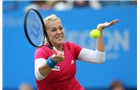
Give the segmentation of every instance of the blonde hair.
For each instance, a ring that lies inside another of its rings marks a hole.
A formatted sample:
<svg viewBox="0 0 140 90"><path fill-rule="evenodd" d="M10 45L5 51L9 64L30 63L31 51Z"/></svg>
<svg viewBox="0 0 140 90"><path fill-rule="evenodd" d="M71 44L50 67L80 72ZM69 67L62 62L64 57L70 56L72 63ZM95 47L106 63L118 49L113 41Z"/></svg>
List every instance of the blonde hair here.
<svg viewBox="0 0 140 90"><path fill-rule="evenodd" d="M44 17L44 21L43 19L46 29L47 29L46 25L51 21L60 20L60 18L59 18L54 14L52 14L50 15L45 18ZM44 36L42 44L45 44L48 40L49 42L49 38L46 36Z"/></svg>
<svg viewBox="0 0 140 90"><path fill-rule="evenodd" d="M55 14L50 14L52 15L48 16L44 19L44 23L45 25L51 21L58 20L59 19L60 20L60 18L57 17Z"/></svg>

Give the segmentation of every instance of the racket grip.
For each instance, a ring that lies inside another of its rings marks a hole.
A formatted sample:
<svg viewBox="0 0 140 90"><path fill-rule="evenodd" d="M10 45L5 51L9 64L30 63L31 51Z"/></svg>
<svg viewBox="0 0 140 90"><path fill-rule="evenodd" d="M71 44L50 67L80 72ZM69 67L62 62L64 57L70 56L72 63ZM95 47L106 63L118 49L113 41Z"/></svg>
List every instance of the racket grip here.
<svg viewBox="0 0 140 90"><path fill-rule="evenodd" d="M53 50L56 55L59 54L59 51L54 47L53 46Z"/></svg>

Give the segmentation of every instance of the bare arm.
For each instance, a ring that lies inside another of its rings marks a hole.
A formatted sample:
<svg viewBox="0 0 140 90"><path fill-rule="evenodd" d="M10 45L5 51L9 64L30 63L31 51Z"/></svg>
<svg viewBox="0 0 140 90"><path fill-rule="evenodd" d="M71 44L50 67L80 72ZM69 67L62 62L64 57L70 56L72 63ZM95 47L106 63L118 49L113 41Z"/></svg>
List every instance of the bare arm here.
<svg viewBox="0 0 140 90"><path fill-rule="evenodd" d="M96 46L96 50L95 51L87 49L85 49L83 48L80 53L78 57L78 59L82 61L94 63L99 63L97 64L102 63L105 61L105 50L103 37L102 32L103 29L114 24L118 22L118 19L117 19L115 20L114 20L108 23L108 22L98 24L97 29L99 29L101 34L99 38L97 40Z"/></svg>
<svg viewBox="0 0 140 90"><path fill-rule="evenodd" d="M45 78L50 72L52 68L47 64L45 59L43 58L39 58L35 60L35 76L37 80L41 80ZM65 56L61 53L63 52L61 52L57 55L54 54L52 57L53 62L58 63L62 61L63 61L64 57Z"/></svg>
<svg viewBox="0 0 140 90"><path fill-rule="evenodd" d="M115 24L120 20L116 19L114 20L110 21L112 22L107 22L98 24L97 29L99 29L101 34L99 38L97 39L96 48L97 49L100 51L104 52L105 50L104 45L104 41L102 35L102 30L105 28Z"/></svg>
<svg viewBox="0 0 140 90"><path fill-rule="evenodd" d="M97 50L104 52L105 50L104 45L104 41L102 35L102 31L100 31L101 34L99 38L97 38L96 47Z"/></svg>
<svg viewBox="0 0 140 90"><path fill-rule="evenodd" d="M35 76L37 80L41 80L45 78L49 73L51 70L51 68L46 64L46 60L43 58L39 58L35 60Z"/></svg>
<svg viewBox="0 0 140 90"><path fill-rule="evenodd" d="M52 68L50 67L45 63L44 65L43 63L43 65L39 67L39 71L41 75L45 77L46 76L48 75Z"/></svg>

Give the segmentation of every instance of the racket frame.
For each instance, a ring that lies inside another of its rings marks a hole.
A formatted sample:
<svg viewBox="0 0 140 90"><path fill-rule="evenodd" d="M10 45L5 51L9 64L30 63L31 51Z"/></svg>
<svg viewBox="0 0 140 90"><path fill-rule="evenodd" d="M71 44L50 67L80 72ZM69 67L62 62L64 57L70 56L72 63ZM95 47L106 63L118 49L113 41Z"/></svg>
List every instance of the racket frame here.
<svg viewBox="0 0 140 90"><path fill-rule="evenodd" d="M45 37L45 36L48 37L44 23L42 18L40 14L36 9L32 8L30 8L26 13L24 19L24 31L27 38L31 45L35 46L33 47L38 47L43 45L44 43L44 39L43 42L43 44L38 46L33 43L29 36L28 32L26 31L28 31L26 25L27 27L27 23L28 13L29 15L30 11L33 11L39 16L42 26L43 31L42 29L43 35L43 40ZM51 43L51 42L48 43L52 46L53 46Z"/></svg>
<svg viewBox="0 0 140 90"><path fill-rule="evenodd" d="M36 9L32 8L30 8L26 13L24 19L24 31L27 38L31 45L35 47L43 46L44 44L44 40L46 36L47 38L47 40L50 45L49 47L48 45L49 48L53 50L55 54L58 54L59 53L57 49L53 46L48 37L45 26L44 22L40 14ZM31 10L35 12L36 12L36 13L39 17L42 24L42 27L43 31L42 29L43 35L43 41L42 39L43 44L38 46L33 43L29 36L28 32L26 31L28 31L26 25L27 27L27 22L26 22L28 17L28 13L29 14Z"/></svg>

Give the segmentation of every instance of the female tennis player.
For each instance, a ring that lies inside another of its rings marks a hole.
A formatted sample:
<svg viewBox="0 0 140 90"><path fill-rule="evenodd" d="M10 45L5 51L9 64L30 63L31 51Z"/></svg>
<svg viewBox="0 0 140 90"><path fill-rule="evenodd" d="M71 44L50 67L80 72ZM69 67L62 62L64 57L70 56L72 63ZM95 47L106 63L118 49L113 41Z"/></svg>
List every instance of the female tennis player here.
<svg viewBox="0 0 140 90"><path fill-rule="evenodd" d="M118 19L114 20L110 22L101 23L97 25L97 29L99 29L101 34L96 43L96 50L91 50L84 48L81 47L71 42L64 42L65 35L63 26L61 22L60 18L53 14L44 19L44 21L48 37L46 35L46 44L45 46L41 46L36 49L34 58L35 68L35 75L37 87L38 90L85 90L84 87L82 87L75 77L76 69L76 60L79 60L87 62L96 63L101 63L105 62L105 54L104 41L102 35L102 30L107 27L117 23L118 21ZM58 54L54 54L54 53L49 47L49 43L48 45L47 40L50 40L51 42L56 48L59 52Z"/></svg>

